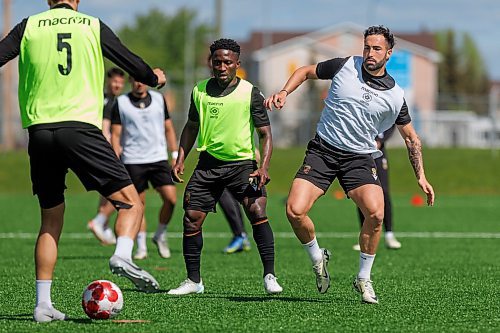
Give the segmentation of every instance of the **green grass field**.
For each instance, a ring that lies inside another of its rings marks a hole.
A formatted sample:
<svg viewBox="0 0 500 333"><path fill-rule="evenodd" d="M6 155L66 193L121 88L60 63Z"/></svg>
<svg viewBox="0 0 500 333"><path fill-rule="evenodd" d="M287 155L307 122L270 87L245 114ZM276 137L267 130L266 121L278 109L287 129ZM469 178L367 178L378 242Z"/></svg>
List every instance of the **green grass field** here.
<svg viewBox="0 0 500 333"><path fill-rule="evenodd" d="M181 243L181 208L176 210L169 229L173 257L167 260L159 258L152 243L148 242L150 257L139 263L157 277L163 292L149 295L135 292L131 283L110 273L107 262L114 248L100 246L86 230L86 223L95 213L97 198L96 193L84 193L72 176L68 182L66 221L60 244L59 259L54 278L52 300L59 309L71 317L71 321L37 325L31 318L35 298L33 248L39 225L39 213L36 199L29 194L28 170L25 153L0 154L0 316L0 332L132 332L223 332L277 331L298 332L311 331L336 332L500 332L500 262L498 258L500 246L500 178L497 174L500 160L487 151L429 150L426 154L427 173L438 194L435 208L413 207L410 203L411 196L418 191L404 151L391 150L394 197L395 230L404 247L398 251L386 250L381 243L372 274L375 289L380 299L380 305L361 304L359 295L352 290L351 283L358 267L358 254L350 249L357 239L358 226L354 206L350 200L337 200L329 193L319 200L310 215L316 223L320 245L331 249L334 255L330 265L333 283L327 294L321 295L317 292L311 267L306 254L292 234L284 213L284 202L289 182L302 158L303 149L287 151L276 151L272 165L268 212L276 238L276 272L284 291L280 296L266 296L262 284L260 259L254 245L250 252L224 256L221 251L230 239L229 228L221 214L211 214L204 225L204 248L202 258L202 275L206 290L205 294L178 298L165 294L169 288L176 287L185 277ZM109 279L118 284L123 291L125 303L123 311L116 319L146 321L141 323L122 323L88 320L80 307L81 294L88 283L96 279ZM160 201L152 193L148 198L147 217L150 231L154 230Z"/></svg>

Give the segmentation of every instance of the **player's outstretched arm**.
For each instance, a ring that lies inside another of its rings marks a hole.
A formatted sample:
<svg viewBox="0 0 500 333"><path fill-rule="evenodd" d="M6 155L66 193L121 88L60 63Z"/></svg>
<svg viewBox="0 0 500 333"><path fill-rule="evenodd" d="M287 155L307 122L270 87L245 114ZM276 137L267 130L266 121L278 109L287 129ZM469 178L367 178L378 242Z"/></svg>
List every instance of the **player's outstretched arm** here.
<svg viewBox="0 0 500 333"><path fill-rule="evenodd" d="M435 196L433 188L430 183L426 179L424 170L422 152L422 147L420 139L417 134L412 124L410 123L404 125L398 125L398 129L405 142L408 151L409 159L415 173L419 185L427 196L427 204L432 207L434 203Z"/></svg>
<svg viewBox="0 0 500 333"><path fill-rule="evenodd" d="M175 182L181 183L184 181L180 177L184 172L184 162L193 146L199 131L199 123L188 119L188 120L184 127L181 135L180 140L178 155L176 162L172 170L172 177Z"/></svg>
<svg viewBox="0 0 500 333"><path fill-rule="evenodd" d="M308 79L318 79L316 72L316 65L310 65L301 67L294 72L290 77L282 89L278 93L274 94L269 97L264 101L264 105L268 110L272 110L273 105L276 109L280 109L285 105L287 96L297 89L300 85Z"/></svg>

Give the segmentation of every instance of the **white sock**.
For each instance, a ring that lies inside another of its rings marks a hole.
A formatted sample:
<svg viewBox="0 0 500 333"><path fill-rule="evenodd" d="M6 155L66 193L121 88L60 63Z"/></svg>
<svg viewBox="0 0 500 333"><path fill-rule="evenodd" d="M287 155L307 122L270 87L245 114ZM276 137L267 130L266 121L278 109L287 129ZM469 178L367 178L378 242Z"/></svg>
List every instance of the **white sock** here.
<svg viewBox="0 0 500 333"><path fill-rule="evenodd" d="M366 279L370 280L371 278L371 269L375 258L375 254L373 255L368 254L360 252L359 269L358 278L362 279Z"/></svg>
<svg viewBox="0 0 500 333"><path fill-rule="evenodd" d="M52 280L36 280L36 306L43 302L47 303L49 307L52 307L51 296L51 288Z"/></svg>
<svg viewBox="0 0 500 333"><path fill-rule="evenodd" d="M99 213L94 217L93 222L96 224L103 226L107 220L107 216L101 213Z"/></svg>
<svg viewBox="0 0 500 333"><path fill-rule="evenodd" d="M321 249L319 247L316 237L313 240L308 243L302 245L308 254L313 264L317 264L322 261L323 257Z"/></svg>
<svg viewBox="0 0 500 333"><path fill-rule="evenodd" d="M167 225L162 223L159 223L157 227L157 229L155 233L154 238L158 239L162 239L164 237L164 233L166 232Z"/></svg>
<svg viewBox="0 0 500 333"><path fill-rule="evenodd" d="M142 232L142 231L137 234L136 242L137 240L137 245L138 249L143 250L147 250L146 239L146 232Z"/></svg>
<svg viewBox="0 0 500 333"><path fill-rule="evenodd" d="M390 238L394 238L394 233L392 231L389 231L385 232L385 237L386 239Z"/></svg>
<svg viewBox="0 0 500 333"><path fill-rule="evenodd" d="M125 236L121 236L117 238L115 251L114 254L126 260L132 261L131 260L132 253L134 242L132 238Z"/></svg>

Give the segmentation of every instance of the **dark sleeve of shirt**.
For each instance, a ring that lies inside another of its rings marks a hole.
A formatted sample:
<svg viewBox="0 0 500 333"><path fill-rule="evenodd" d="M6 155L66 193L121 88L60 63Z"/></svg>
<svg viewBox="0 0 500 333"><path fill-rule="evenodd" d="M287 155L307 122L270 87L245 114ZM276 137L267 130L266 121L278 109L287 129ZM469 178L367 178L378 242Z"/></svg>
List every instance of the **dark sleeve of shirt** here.
<svg viewBox="0 0 500 333"><path fill-rule="evenodd" d="M194 102L193 95L192 93L191 95L191 99L189 111L188 118L191 121L195 122L199 122L199 114Z"/></svg>
<svg viewBox="0 0 500 333"><path fill-rule="evenodd" d="M395 122L397 126L398 125L405 125L411 122L411 117L410 117L408 108L405 99L401 109L401 110Z"/></svg>
<svg viewBox="0 0 500 333"><path fill-rule="evenodd" d="M121 125L121 121L119 109L117 100L115 102L111 111L111 123L117 125Z"/></svg>
<svg viewBox="0 0 500 333"><path fill-rule="evenodd" d="M110 60L123 69L134 78L138 81L152 87L156 87L158 84L158 79L151 68L138 56L125 47L111 29L101 21L100 22L101 46L103 54L106 58Z"/></svg>
<svg viewBox="0 0 500 333"><path fill-rule="evenodd" d="M164 106L164 120L166 120L170 119L170 114L169 116L168 108L165 98L163 98Z"/></svg>
<svg viewBox="0 0 500 333"><path fill-rule="evenodd" d="M27 22L28 18L26 18L14 27L4 39L0 41L0 67L1 67L14 58L19 55L21 42L23 37Z"/></svg>
<svg viewBox="0 0 500 333"><path fill-rule="evenodd" d="M109 119L110 121L112 114L112 110L114 105L116 101L116 99L114 99L108 98L108 100L103 109L103 118L105 119Z"/></svg>
<svg viewBox="0 0 500 333"><path fill-rule="evenodd" d="M253 87L252 91L251 104L251 114L254 125L257 128L266 126L270 125L270 123L267 111L264 106L264 97L260 91L257 87Z"/></svg>
<svg viewBox="0 0 500 333"><path fill-rule="evenodd" d="M345 58L335 58L322 62L318 63L316 69L316 75L317 75L319 79L327 80L331 80L340 70L344 65L349 58L349 57Z"/></svg>

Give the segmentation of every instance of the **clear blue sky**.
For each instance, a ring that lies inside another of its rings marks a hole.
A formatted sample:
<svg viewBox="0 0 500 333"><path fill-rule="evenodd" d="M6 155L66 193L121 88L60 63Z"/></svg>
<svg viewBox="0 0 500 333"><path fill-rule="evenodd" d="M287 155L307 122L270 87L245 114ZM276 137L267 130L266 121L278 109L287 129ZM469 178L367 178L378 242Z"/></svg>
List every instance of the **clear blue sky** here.
<svg viewBox="0 0 500 333"><path fill-rule="evenodd" d="M348 21L365 26L377 24L384 24L396 32L417 32L423 29L433 31L439 29L452 28L457 31L471 33L486 63L488 72L493 79L500 81L500 0L421 0L415 1L399 0L224 0L223 36L242 40L246 39L252 30L313 30ZM146 12L152 8L157 8L169 14L175 13L182 6L199 10L198 20L210 23L214 21L214 0L81 0L80 11L99 17L112 28L116 29L125 24L132 21L135 15ZM13 25L25 17L48 8L45 0L13 0Z"/></svg>

